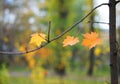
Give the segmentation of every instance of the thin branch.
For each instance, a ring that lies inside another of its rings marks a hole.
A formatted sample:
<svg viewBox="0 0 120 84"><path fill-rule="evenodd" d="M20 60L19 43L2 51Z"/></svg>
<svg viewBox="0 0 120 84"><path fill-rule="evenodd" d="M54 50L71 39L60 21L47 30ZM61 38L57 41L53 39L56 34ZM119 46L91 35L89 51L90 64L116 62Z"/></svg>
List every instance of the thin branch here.
<svg viewBox="0 0 120 84"><path fill-rule="evenodd" d="M105 22L96 22L88 21L88 23L94 23L101 24L105 24L109 25L109 23Z"/></svg>
<svg viewBox="0 0 120 84"><path fill-rule="evenodd" d="M50 43L50 41L48 44L48 42L44 44L39 47L32 50L30 50L23 52L11 52L7 51L9 52L5 51L0 51L0 54L6 54L15 55L19 55L26 54L32 52L33 52L40 49L40 48L44 47Z"/></svg>
<svg viewBox="0 0 120 84"><path fill-rule="evenodd" d="M0 54L6 54L13 55L17 55L24 54L24 52L14 52L4 51L0 51Z"/></svg>
<svg viewBox="0 0 120 84"><path fill-rule="evenodd" d="M48 24L48 43L50 40L50 33L51 25L51 21L49 21Z"/></svg>
<svg viewBox="0 0 120 84"><path fill-rule="evenodd" d="M15 54L13 55L18 54L16 55L21 54L25 54L36 51L37 50L38 50L43 47L49 44L53 41L58 39L64 35L71 30L76 26L83 21L93 12L98 8L104 5L109 5L109 3L105 3L101 4L92 9L90 12L81 19L75 23L67 29L62 33L54 38L50 40L50 35L49 37L50 33L50 22L49 25L48 34L49 42L45 43L39 47L32 50L28 50L27 52L9 52L5 51L4 53L4 51L0 51L1 54Z"/></svg>
<svg viewBox="0 0 120 84"><path fill-rule="evenodd" d="M116 3L117 5L120 1L120 0L116 1Z"/></svg>

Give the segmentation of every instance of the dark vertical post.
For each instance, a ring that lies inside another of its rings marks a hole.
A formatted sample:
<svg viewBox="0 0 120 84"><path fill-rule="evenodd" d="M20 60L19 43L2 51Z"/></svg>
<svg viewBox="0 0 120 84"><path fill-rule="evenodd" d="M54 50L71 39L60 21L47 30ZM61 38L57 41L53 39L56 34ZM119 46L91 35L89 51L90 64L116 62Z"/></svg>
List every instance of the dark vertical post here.
<svg viewBox="0 0 120 84"><path fill-rule="evenodd" d="M92 76L93 75L94 65L95 58L94 55L94 49L93 47L90 51L90 56L89 54L90 58L89 56L90 63L88 71L87 75L88 73L88 76Z"/></svg>
<svg viewBox="0 0 120 84"><path fill-rule="evenodd" d="M94 65L95 58L94 51L95 48L93 48L90 50L89 59L89 66L88 70L87 75L92 76L93 75ZM94 22L93 24L94 20L94 12L90 17L90 32L94 32L95 28L94 30L94 24L93 26ZM90 6L91 4L91 9L93 9L94 1L94 0L89 1L91 2Z"/></svg>
<svg viewBox="0 0 120 84"><path fill-rule="evenodd" d="M120 77L120 51L118 51L119 55L118 53L118 74ZM119 45L120 43L120 25L118 28L118 36L119 34L118 40Z"/></svg>
<svg viewBox="0 0 120 84"><path fill-rule="evenodd" d="M117 56L116 41L116 0L109 0L109 24L110 22L109 27L110 25L109 32L110 46L110 62L111 76L111 84L118 84L118 71L117 60Z"/></svg>

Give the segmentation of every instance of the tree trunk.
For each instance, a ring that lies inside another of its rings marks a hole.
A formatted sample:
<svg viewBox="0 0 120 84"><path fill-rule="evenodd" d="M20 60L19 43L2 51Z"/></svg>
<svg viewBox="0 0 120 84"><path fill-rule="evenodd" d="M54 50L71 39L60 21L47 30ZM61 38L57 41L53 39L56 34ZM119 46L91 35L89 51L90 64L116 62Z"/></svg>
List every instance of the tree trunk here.
<svg viewBox="0 0 120 84"><path fill-rule="evenodd" d="M60 20L59 25L56 26L60 26L59 27L60 32L63 32L64 28L65 24L66 26L66 21L68 17L69 11L67 7L65 6L66 4L65 0L57 0L59 4L57 6L58 10L57 8L58 14L58 16L59 20L58 18L59 22ZM64 52L64 51L63 49L62 52L60 46L59 48L57 44L56 49L57 51L61 51L61 52L57 52L58 56L57 61L58 63L56 67L55 66L55 70L58 74L59 75L62 77L65 75L66 75L66 64L63 64L62 60L62 56ZM59 41L55 41L58 43L59 43ZM61 68L59 67L62 66ZM64 21L64 25L63 23ZM61 23L62 23L62 24L61 25Z"/></svg>
<svg viewBox="0 0 120 84"><path fill-rule="evenodd" d="M75 67L75 62L78 50L77 46L76 48L75 46L72 50L72 56L70 62L70 66L72 71L75 70L76 66Z"/></svg>
<svg viewBox="0 0 120 84"><path fill-rule="evenodd" d="M94 48L93 48L90 50L89 61L90 64L88 70L87 75L92 76L93 75L94 65L94 60L95 62L94 57L95 59L94 54ZM90 31L93 32L94 32L94 28L93 24L94 20L94 14L92 14L90 18ZM91 9L93 9L93 1L95 0L91 0L91 4L89 5L91 5Z"/></svg>
<svg viewBox="0 0 120 84"><path fill-rule="evenodd" d="M110 68L111 72L110 70L111 74L111 84L118 84L118 71L117 60L117 56L116 41L116 1L114 0L109 0L109 27L110 25L109 32L110 46Z"/></svg>
<svg viewBox="0 0 120 84"><path fill-rule="evenodd" d="M117 52L119 52L118 57L118 73L120 77L120 51ZM118 36L119 34L118 40L120 45L120 27L119 25L118 32Z"/></svg>
<svg viewBox="0 0 120 84"><path fill-rule="evenodd" d="M86 73L90 76L94 75L93 74L94 64L94 49L93 47L90 51L90 59L89 57L90 62L89 69L88 68L88 73Z"/></svg>

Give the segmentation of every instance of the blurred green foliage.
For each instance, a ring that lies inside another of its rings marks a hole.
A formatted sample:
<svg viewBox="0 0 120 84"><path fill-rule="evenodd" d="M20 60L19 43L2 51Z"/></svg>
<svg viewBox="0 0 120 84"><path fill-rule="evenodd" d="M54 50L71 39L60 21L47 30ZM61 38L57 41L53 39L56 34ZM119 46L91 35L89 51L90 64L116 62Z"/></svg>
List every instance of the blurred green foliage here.
<svg viewBox="0 0 120 84"><path fill-rule="evenodd" d="M2 67L0 69L0 84L9 84L10 77L9 74L8 69L7 69L5 64L2 64Z"/></svg>

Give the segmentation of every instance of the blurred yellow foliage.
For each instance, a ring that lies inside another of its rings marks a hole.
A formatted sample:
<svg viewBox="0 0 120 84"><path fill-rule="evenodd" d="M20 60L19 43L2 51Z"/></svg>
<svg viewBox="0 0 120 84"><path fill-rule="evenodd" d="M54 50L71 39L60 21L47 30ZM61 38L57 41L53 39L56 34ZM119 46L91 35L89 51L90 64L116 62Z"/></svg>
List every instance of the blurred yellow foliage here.
<svg viewBox="0 0 120 84"><path fill-rule="evenodd" d="M34 68L35 64L35 60L33 59L32 59L27 62L29 62L29 66L30 68Z"/></svg>
<svg viewBox="0 0 120 84"><path fill-rule="evenodd" d="M5 35L3 39L5 41L3 42L8 42L9 40Z"/></svg>
<svg viewBox="0 0 120 84"><path fill-rule="evenodd" d="M25 45L23 45L19 47L19 50L23 52L27 51L26 50L24 46Z"/></svg>
<svg viewBox="0 0 120 84"><path fill-rule="evenodd" d="M70 51L66 51L65 56L69 57L73 56L71 54L73 53Z"/></svg>
<svg viewBox="0 0 120 84"><path fill-rule="evenodd" d="M45 82L44 79L47 74L47 71L40 66L37 66L32 70L31 77L34 82L34 84L43 84Z"/></svg>
<svg viewBox="0 0 120 84"><path fill-rule="evenodd" d="M102 52L100 47L96 47L94 52L95 56L99 56L101 53Z"/></svg>
<svg viewBox="0 0 120 84"><path fill-rule="evenodd" d="M28 65L30 68L34 68L36 62L34 58L34 57L36 54L36 52L29 52L31 53L24 54L24 56L28 63ZM27 51L25 47L26 45L27 44L23 44L21 47L17 42L16 45L19 49L21 52L26 52ZM33 48L33 46L30 46L30 48Z"/></svg>
<svg viewBox="0 0 120 84"><path fill-rule="evenodd" d="M96 63L98 65L100 65L102 62L103 61L97 60Z"/></svg>
<svg viewBox="0 0 120 84"><path fill-rule="evenodd" d="M25 56L27 60L31 60L31 58L33 58L35 56L36 52L29 52L31 53L27 53Z"/></svg>
<svg viewBox="0 0 120 84"><path fill-rule="evenodd" d="M109 84L108 80L107 82L106 80L104 84Z"/></svg>
<svg viewBox="0 0 120 84"><path fill-rule="evenodd" d="M46 48L41 48L41 49L37 51L37 53L40 57L41 58L45 58L52 54L52 51L50 49Z"/></svg>

